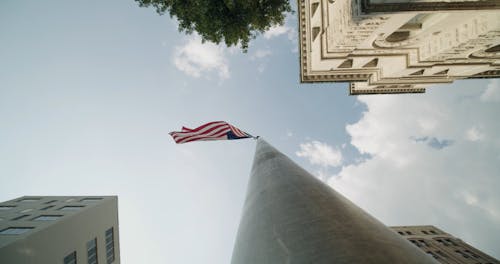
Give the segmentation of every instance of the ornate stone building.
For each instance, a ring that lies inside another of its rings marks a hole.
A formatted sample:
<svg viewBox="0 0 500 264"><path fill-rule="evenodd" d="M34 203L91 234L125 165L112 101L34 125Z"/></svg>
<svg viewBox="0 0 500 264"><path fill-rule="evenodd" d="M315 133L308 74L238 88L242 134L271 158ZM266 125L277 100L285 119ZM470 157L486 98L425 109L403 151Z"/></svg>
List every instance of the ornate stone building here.
<svg viewBox="0 0 500 264"><path fill-rule="evenodd" d="M458 79L481 78L500 78L500 0L311 0L298 0L301 82L350 82L349 88L352 95L365 94L400 93L423 93L428 85L450 83Z"/></svg>
<svg viewBox="0 0 500 264"><path fill-rule="evenodd" d="M500 264L498 260L469 245L460 239L453 236L433 226L399 226L391 228L416 246L421 250L434 258L441 263L446 264Z"/></svg>

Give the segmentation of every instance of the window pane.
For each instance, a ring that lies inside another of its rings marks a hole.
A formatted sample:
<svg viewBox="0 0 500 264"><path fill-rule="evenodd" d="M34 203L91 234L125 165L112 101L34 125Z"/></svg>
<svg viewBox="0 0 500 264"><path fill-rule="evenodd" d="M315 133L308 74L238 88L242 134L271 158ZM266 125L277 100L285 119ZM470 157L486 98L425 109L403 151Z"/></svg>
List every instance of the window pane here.
<svg viewBox="0 0 500 264"><path fill-rule="evenodd" d="M47 210L47 209L55 207L54 205L52 205L39 209L42 210Z"/></svg>
<svg viewBox="0 0 500 264"><path fill-rule="evenodd" d="M87 254L88 264L97 264L97 240L95 237L94 239L88 242L87 243Z"/></svg>
<svg viewBox="0 0 500 264"><path fill-rule="evenodd" d="M8 210L13 208L16 206L0 206L0 210Z"/></svg>
<svg viewBox="0 0 500 264"><path fill-rule="evenodd" d="M17 201L20 202L35 202L41 199L39 198L25 198Z"/></svg>
<svg viewBox="0 0 500 264"><path fill-rule="evenodd" d="M56 220L62 217L62 215L43 215L39 216L33 219L35 221L51 221Z"/></svg>
<svg viewBox="0 0 500 264"><path fill-rule="evenodd" d="M61 208L58 210L67 211L74 211L79 210L85 206L65 206Z"/></svg>
<svg viewBox="0 0 500 264"><path fill-rule="evenodd" d="M30 215L22 215L17 217L16 217L10 220L19 220L24 218Z"/></svg>
<svg viewBox="0 0 500 264"><path fill-rule="evenodd" d="M107 264L108 264L112 263L115 259L114 250L114 235L113 228L109 228L105 233L106 245L106 254Z"/></svg>
<svg viewBox="0 0 500 264"><path fill-rule="evenodd" d="M80 201L82 202L94 202L102 200L102 198L96 197L87 197L89 198L85 198Z"/></svg>
<svg viewBox="0 0 500 264"><path fill-rule="evenodd" d="M0 233L0 234L5 235L17 235L25 233L34 228L35 227L9 227L9 228L1 230Z"/></svg>
<svg viewBox="0 0 500 264"><path fill-rule="evenodd" d="M76 264L76 251L74 251L68 255L64 258L64 264Z"/></svg>

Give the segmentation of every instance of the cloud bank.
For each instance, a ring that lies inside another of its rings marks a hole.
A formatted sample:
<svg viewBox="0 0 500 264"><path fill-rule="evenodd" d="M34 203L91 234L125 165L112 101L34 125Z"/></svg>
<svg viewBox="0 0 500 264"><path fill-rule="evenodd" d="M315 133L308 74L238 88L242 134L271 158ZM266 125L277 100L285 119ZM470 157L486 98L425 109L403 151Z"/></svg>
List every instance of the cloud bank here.
<svg viewBox="0 0 500 264"><path fill-rule="evenodd" d="M181 45L176 47L174 53L173 62L177 69L192 77L198 78L202 76L209 78L210 74L216 73L220 80L228 79L230 75L228 64L223 46L208 42L202 43L201 38L197 35L192 35Z"/></svg>
<svg viewBox="0 0 500 264"><path fill-rule="evenodd" d="M319 165L323 167L335 167L341 165L342 161L342 156L341 151L325 143L316 141L309 142L300 144L300 151L297 151L296 154L298 157L302 157L307 158L310 163L314 165Z"/></svg>
<svg viewBox="0 0 500 264"><path fill-rule="evenodd" d="M428 90L425 95L358 96L358 100L368 107L361 119L355 123L346 126L346 131L351 137L351 144L361 153L370 157L359 163L344 165L337 175L328 175L327 183L373 215L388 225L434 225L456 236L486 252L498 258L500 254L500 185L500 122L496 122L500 109L500 105L490 103L498 90L496 80L490 82L483 91L469 87L448 89L437 87ZM308 158L310 163L322 165L328 162L310 153L316 144L300 145L300 156Z"/></svg>

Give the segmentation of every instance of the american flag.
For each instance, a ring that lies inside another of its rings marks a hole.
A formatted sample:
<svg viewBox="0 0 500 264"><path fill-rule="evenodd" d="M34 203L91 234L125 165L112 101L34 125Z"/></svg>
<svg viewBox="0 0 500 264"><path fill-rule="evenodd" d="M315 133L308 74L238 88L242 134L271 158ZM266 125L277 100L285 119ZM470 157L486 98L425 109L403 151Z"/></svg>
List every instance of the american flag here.
<svg viewBox="0 0 500 264"><path fill-rule="evenodd" d="M169 133L177 144L180 144L195 141L222 140L229 140L247 138L252 138L253 136L231 125L224 121L215 121L203 125L194 129L183 127L180 132L171 132Z"/></svg>

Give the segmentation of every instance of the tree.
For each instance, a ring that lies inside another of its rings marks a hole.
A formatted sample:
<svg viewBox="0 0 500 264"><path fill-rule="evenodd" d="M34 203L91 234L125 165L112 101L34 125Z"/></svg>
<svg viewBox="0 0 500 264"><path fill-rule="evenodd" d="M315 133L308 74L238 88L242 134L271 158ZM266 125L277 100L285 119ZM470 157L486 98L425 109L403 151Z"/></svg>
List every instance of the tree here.
<svg viewBox="0 0 500 264"><path fill-rule="evenodd" d="M176 17L179 22L179 31L190 34L196 32L200 35L203 41L210 41L218 44L223 42L229 47L240 43L244 52L248 51L248 42L258 34L267 31L270 27L283 24L287 12L293 12L288 0L136 0L141 7L154 7L158 14L162 15L169 11L171 17Z"/></svg>

